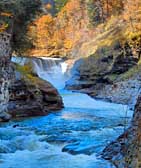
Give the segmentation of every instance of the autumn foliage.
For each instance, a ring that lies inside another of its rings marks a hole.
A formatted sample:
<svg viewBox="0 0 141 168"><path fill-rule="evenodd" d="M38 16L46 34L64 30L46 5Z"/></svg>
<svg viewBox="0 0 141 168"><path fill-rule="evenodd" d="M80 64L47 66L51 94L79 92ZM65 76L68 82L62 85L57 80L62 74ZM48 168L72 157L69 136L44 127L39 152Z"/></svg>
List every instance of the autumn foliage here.
<svg viewBox="0 0 141 168"><path fill-rule="evenodd" d="M7 30L9 26L10 22L9 22L13 17L12 13L8 12L1 12L0 15L0 33L1 33Z"/></svg>
<svg viewBox="0 0 141 168"><path fill-rule="evenodd" d="M79 41L85 33L85 31L88 31L87 24L88 26L89 20L87 13L86 6L81 4L79 1L74 1L72 0L67 3L58 14L55 18L49 14L44 15L36 20L30 25L29 29L29 33L31 36L34 42L35 49L33 49L31 54L34 55L41 55L39 54L48 55L66 55Z"/></svg>
<svg viewBox="0 0 141 168"><path fill-rule="evenodd" d="M93 53L99 45L109 45L115 40L125 40L130 38L131 34L138 34L141 30L141 4L140 0L124 0L126 1L120 0L77 0L79 1L72 0L64 1L65 6L61 8L60 12L55 16L48 14L43 15L33 22L29 27L29 34L33 41L34 47L30 54L35 55L42 56L40 55L49 56L68 56L68 55L73 57L78 56L88 55ZM52 8L47 4L45 7L48 8Z"/></svg>

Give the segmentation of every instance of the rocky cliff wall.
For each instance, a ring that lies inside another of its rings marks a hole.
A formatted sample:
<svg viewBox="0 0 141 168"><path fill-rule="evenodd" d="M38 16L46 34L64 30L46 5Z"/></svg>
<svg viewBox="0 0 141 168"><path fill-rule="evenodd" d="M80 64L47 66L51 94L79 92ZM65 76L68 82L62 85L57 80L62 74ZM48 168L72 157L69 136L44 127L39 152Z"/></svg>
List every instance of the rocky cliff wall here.
<svg viewBox="0 0 141 168"><path fill-rule="evenodd" d="M140 168L141 166L141 93L139 96L136 104L132 122L130 128L129 128L115 141L109 144L104 150L102 154L103 158L109 160L116 165L117 168Z"/></svg>
<svg viewBox="0 0 141 168"><path fill-rule="evenodd" d="M24 74L26 78L19 72L14 73L14 72L16 68L11 62L12 51L11 50L11 35L5 32L0 34L0 122L3 121L7 121L11 119L11 117L27 117L32 116L47 115L50 111L55 110L59 110L63 108L63 104L62 99L57 90L49 83L40 79L36 76L37 77L33 76L27 72ZM20 78L17 79L16 74L17 73L19 73Z"/></svg>
<svg viewBox="0 0 141 168"><path fill-rule="evenodd" d="M11 35L5 32L6 33L0 33L0 121L6 121L10 119L10 115L7 112L7 107L9 99L9 90L8 90L10 83L12 71L12 69L10 65L11 51L11 47L10 43Z"/></svg>

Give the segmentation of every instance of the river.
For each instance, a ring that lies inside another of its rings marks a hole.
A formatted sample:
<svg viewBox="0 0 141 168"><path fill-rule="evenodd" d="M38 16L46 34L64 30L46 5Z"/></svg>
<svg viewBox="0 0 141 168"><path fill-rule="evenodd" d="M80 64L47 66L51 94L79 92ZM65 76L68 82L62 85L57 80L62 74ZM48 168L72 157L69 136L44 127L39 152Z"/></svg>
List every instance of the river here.
<svg viewBox="0 0 141 168"><path fill-rule="evenodd" d="M21 119L19 120L13 120L8 123L4 123L0 125L0 168L115 168L110 163L100 158L99 154L107 144L115 139L124 131L125 123L125 115L129 121L132 115L132 111L127 110L127 106L125 105L111 103L100 101L93 99L87 95L70 91L64 89L65 83L68 79L66 72L67 67L66 63L59 59L39 58L41 59L32 59L33 65L38 76L49 81L59 90L64 102L64 109L51 113L47 116ZM16 123L19 127L12 128ZM21 62L15 61L21 64L23 64L23 58Z"/></svg>

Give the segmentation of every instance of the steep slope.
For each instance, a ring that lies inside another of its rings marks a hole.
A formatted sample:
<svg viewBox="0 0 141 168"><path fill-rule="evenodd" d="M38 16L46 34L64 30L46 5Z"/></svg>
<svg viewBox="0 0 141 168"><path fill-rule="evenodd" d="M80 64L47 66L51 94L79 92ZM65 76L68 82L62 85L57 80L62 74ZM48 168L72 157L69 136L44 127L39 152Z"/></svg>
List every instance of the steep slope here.
<svg viewBox="0 0 141 168"><path fill-rule="evenodd" d="M139 0L133 2L129 0L124 3L120 0L108 1L103 0L101 1L95 0L97 1L87 0L81 1L69 0L56 16L52 16L48 14L43 15L40 17L29 26L29 34L33 40L34 46L32 50L29 54L34 56L38 56L42 55L47 56L64 56L68 58L73 57L86 57L90 55L95 53L97 49L103 46L109 46L118 39L123 43L128 39L135 35L136 32L140 30L140 4ZM128 7L130 3L130 8Z"/></svg>
<svg viewBox="0 0 141 168"><path fill-rule="evenodd" d="M38 19L30 26L29 31L30 34L35 41L34 44L35 47L30 54L34 56L38 56L42 55L47 56L53 56L51 55L58 56L63 56L70 55L70 52L72 52L74 47L79 45L82 41L86 41L89 31L88 27L89 23L89 18L87 12L87 6L86 2L78 1L71 0L66 4L58 14L57 17L53 17L50 15L44 15ZM38 34L34 33L38 31Z"/></svg>

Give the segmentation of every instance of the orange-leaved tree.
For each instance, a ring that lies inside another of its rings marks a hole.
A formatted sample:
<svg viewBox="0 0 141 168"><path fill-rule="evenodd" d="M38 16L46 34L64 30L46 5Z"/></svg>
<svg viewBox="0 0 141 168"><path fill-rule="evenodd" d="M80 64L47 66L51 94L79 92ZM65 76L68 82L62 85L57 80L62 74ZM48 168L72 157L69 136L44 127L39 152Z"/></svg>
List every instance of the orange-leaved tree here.
<svg viewBox="0 0 141 168"><path fill-rule="evenodd" d="M36 48L45 49L47 49L49 46L50 41L53 31L53 19L51 15L49 14L45 15L44 15L37 19L31 24L30 24L29 28L29 32L33 42L34 46L36 46Z"/></svg>

